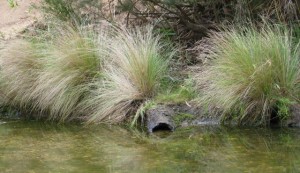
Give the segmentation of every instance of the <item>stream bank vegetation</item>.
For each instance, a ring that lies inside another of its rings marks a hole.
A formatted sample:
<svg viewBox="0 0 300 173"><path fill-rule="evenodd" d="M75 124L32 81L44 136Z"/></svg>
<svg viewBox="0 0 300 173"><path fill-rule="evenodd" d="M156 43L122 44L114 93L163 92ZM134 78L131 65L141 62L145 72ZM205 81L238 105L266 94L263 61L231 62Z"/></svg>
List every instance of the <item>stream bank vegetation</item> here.
<svg viewBox="0 0 300 173"><path fill-rule="evenodd" d="M7 47L1 50L1 79L2 88L6 94L8 104L19 106L21 110L28 110L38 116L48 114L47 119L50 119L62 121L78 116L78 102L84 100L89 91L86 85L88 82L101 73L101 67L105 52L105 47L102 45L103 35L90 33L79 28L75 28L67 26L60 25L51 29L50 33L43 33L47 36L42 35L30 40L25 39L10 43Z"/></svg>
<svg viewBox="0 0 300 173"><path fill-rule="evenodd" d="M292 35L287 28L278 26L271 26L267 25L259 29L252 27L242 27L230 29L225 31L211 34L210 37L211 44L209 57L211 60L202 72L196 78L198 84L201 89L200 103L215 107L221 110L223 119L234 119L243 124L268 124L275 117L274 113L279 115L282 119L287 118L290 104L299 102L300 84L300 61L299 57L300 53L299 43L294 44Z"/></svg>
<svg viewBox="0 0 300 173"><path fill-rule="evenodd" d="M44 118L63 122L67 120L78 119L83 119L89 123L118 123L123 121L128 114L133 114L146 101L154 97L159 89L161 80L168 72L168 60L174 56L175 51L167 52L163 50L168 47L160 42L160 37L154 34L152 27L128 29L114 27L95 33L63 24L46 31L46 38L42 37L37 37L29 41L25 39L18 40L10 42L0 53L1 79L2 92L6 93L6 104L16 106L23 110L35 115L39 118Z"/></svg>
<svg viewBox="0 0 300 173"><path fill-rule="evenodd" d="M90 99L83 103L85 109L89 110L90 114L89 122L104 122L115 123L120 122L125 119L128 114L136 114L131 110L135 110L146 101L154 97L159 89L162 78L168 73L168 61L174 55L174 51L163 54L163 50L168 45L164 45L159 42L159 37L153 35L152 28L147 26L144 30L135 29L131 31L126 29L119 30L109 47L110 56L104 72L104 78L99 80L95 80L93 84L95 89L92 93Z"/></svg>
<svg viewBox="0 0 300 173"><path fill-rule="evenodd" d="M274 119L284 120L288 118L290 105L299 104L300 84L299 60L300 56L299 40L300 36L299 21L299 2L294 0L284 1L279 0L233 1L220 0L212 1L200 0L202 1L124 0L103 2L96 0L87 1L83 0L70 1L64 0L43 0L39 9L43 12L45 21L41 30L35 28L34 36L30 35L2 44L0 50L0 91L3 105L10 106L35 117L62 122L81 119L88 124L95 123L120 123L130 119L132 126L145 116L146 110L160 104L185 104L189 106L204 107L217 114L223 120L235 121L241 124L267 125ZM176 123L182 120L192 118L183 111L181 117L175 117Z"/></svg>

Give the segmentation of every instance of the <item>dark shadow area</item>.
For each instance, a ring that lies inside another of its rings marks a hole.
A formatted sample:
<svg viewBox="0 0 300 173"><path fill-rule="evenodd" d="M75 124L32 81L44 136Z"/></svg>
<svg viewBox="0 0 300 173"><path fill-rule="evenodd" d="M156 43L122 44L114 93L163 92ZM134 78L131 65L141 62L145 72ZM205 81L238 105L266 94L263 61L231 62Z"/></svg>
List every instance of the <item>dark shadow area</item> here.
<svg viewBox="0 0 300 173"><path fill-rule="evenodd" d="M152 129L152 132L163 131L173 131L171 126L168 124L164 123L160 123Z"/></svg>
<svg viewBox="0 0 300 173"><path fill-rule="evenodd" d="M270 121L270 125L274 127L276 127L280 125L280 119L278 115L278 108L273 108L271 111Z"/></svg>

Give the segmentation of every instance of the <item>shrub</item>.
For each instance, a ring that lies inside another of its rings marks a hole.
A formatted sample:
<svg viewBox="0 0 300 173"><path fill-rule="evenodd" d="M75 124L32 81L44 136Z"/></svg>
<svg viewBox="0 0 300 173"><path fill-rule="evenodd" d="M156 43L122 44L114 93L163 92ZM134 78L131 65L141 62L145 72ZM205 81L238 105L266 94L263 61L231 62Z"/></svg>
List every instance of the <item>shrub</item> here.
<svg viewBox="0 0 300 173"><path fill-rule="evenodd" d="M59 0L44 0L42 8L45 12L50 14L63 21L70 21L74 20L78 23L80 18L79 14L76 13L76 11L73 6L71 1Z"/></svg>
<svg viewBox="0 0 300 173"><path fill-rule="evenodd" d="M104 78L96 81L93 86L97 88L91 96L84 104L85 109L89 109L91 113L90 115L89 122L103 122L116 123L121 121L137 106L146 100L154 96L160 84L161 78L165 75L168 64L168 55L161 54L162 50L165 46L159 43L159 37L153 35L152 28L147 28L147 30L145 31L138 29L130 31L124 29L122 30L117 30L116 36L113 40L110 47L110 63L105 67Z"/></svg>
<svg viewBox="0 0 300 173"><path fill-rule="evenodd" d="M230 23L247 23L250 21L255 21L259 26L262 22L262 19L279 23L288 24L292 25L299 22L300 6L299 1L295 0L118 0L118 9L122 12L127 12L127 23L131 23L135 24L155 21L156 25L164 29L170 29L176 32L183 41L185 37L189 41L201 38L207 34L211 29L218 30L219 26Z"/></svg>
<svg viewBox="0 0 300 173"><path fill-rule="evenodd" d="M58 19L64 22L69 22L70 24L81 25L90 23L94 23L101 17L102 13L101 11L102 7L102 1L96 0L72 0L74 1L66 0L43 0L40 7L46 17L48 17Z"/></svg>
<svg viewBox="0 0 300 173"><path fill-rule="evenodd" d="M201 96L200 103L207 104L216 108L220 108L223 112L223 118L232 118L236 116L240 123L257 123L261 124L270 122L271 115L274 110L283 106L277 105L282 100L299 101L300 85L299 52L300 54L299 44L293 44L293 39L287 29L279 29L279 27L265 27L260 30L249 28L235 29L219 33L213 33L210 38L213 44L210 50L211 54L209 56L213 59L201 75L198 75L196 79L201 90Z"/></svg>

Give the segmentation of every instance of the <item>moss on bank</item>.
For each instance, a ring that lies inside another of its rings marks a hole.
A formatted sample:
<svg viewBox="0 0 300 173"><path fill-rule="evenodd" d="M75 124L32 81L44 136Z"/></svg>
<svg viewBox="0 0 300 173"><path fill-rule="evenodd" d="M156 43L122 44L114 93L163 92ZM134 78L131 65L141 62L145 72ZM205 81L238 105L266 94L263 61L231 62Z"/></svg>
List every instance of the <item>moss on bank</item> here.
<svg viewBox="0 0 300 173"><path fill-rule="evenodd" d="M195 115L190 114L186 113L181 113L177 114L173 116L173 120L177 128L178 127L184 122L187 121L189 123L196 118Z"/></svg>

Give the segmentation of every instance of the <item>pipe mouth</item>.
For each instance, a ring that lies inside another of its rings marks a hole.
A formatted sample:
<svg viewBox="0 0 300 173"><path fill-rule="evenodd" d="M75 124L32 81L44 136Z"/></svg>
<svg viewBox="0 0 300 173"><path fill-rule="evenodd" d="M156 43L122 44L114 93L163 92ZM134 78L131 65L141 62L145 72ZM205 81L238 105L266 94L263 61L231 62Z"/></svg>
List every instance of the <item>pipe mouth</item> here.
<svg viewBox="0 0 300 173"><path fill-rule="evenodd" d="M173 131L174 129L170 124L164 123L159 123L159 124L152 128L152 132L163 131Z"/></svg>

